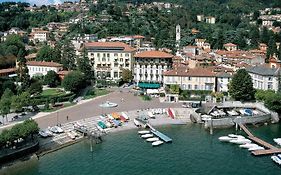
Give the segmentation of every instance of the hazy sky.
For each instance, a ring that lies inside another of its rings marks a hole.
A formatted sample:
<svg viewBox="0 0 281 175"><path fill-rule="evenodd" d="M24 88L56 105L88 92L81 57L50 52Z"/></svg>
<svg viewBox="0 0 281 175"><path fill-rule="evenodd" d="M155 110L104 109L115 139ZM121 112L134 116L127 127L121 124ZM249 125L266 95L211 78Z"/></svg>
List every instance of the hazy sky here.
<svg viewBox="0 0 281 175"><path fill-rule="evenodd" d="M0 0L0 2L5 2L9 1L18 2L27 2L31 4L43 5L44 3L45 5L48 4L62 3L63 1L67 1L65 0ZM75 1L75 0L66 0L68 1ZM79 0L76 0L77 1Z"/></svg>

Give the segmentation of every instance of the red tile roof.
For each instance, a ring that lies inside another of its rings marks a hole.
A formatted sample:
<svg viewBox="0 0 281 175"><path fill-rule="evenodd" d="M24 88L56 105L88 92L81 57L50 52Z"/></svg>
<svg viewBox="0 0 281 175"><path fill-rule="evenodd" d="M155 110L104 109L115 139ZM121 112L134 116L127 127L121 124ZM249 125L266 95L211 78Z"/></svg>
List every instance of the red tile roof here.
<svg viewBox="0 0 281 175"><path fill-rule="evenodd" d="M0 69L0 74L12 73L16 72L17 69L15 68L8 68L6 69Z"/></svg>
<svg viewBox="0 0 281 175"><path fill-rule="evenodd" d="M145 52L141 52L135 55L136 58L172 58L175 56L173 55L165 52L159 51L143 51Z"/></svg>
<svg viewBox="0 0 281 175"><path fill-rule="evenodd" d="M132 47L122 42L88 42L90 43L85 43L85 47L88 48L92 47L99 48L123 48L125 52L126 51L129 52L134 51L136 50Z"/></svg>
<svg viewBox="0 0 281 175"><path fill-rule="evenodd" d="M214 77L216 74L211 70L213 69L207 68L198 67L196 68L181 68L175 69L168 71L164 72L164 75L167 76L176 76L193 77Z"/></svg>
<svg viewBox="0 0 281 175"><path fill-rule="evenodd" d="M26 64L30 66L35 66L50 67L62 67L62 64L56 63L57 62L52 62L38 61L28 61Z"/></svg>
<svg viewBox="0 0 281 175"><path fill-rule="evenodd" d="M223 45L225 46L223 47L234 47L238 45L231 43L227 43Z"/></svg>

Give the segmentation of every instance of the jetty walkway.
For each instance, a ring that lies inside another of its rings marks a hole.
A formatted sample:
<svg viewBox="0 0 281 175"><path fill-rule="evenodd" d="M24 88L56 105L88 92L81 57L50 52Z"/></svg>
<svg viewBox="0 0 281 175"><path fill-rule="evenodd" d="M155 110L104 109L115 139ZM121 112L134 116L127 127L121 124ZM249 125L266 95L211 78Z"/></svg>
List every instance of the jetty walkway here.
<svg viewBox="0 0 281 175"><path fill-rule="evenodd" d="M239 127L247 134L249 139L250 139L254 142L268 149L262 150L258 150L252 151L252 154L256 156L266 155L278 153L281 153L281 149L274 146L263 140L259 138L254 136L243 124L239 124Z"/></svg>

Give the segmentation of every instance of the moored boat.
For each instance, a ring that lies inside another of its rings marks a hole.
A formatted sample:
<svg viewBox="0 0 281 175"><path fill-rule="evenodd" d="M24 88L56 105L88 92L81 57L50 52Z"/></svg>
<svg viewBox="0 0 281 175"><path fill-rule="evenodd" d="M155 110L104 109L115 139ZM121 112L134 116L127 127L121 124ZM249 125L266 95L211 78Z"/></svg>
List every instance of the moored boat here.
<svg viewBox="0 0 281 175"><path fill-rule="evenodd" d="M147 134L140 136L145 139L148 138L153 137L153 134Z"/></svg>
<svg viewBox="0 0 281 175"><path fill-rule="evenodd" d="M251 142L251 140L247 139L241 139L237 138L239 139L230 140L231 143L240 144L252 143Z"/></svg>
<svg viewBox="0 0 281 175"><path fill-rule="evenodd" d="M235 139L237 138L234 138L226 136L222 136L218 138L220 141L221 141L227 142Z"/></svg>
<svg viewBox="0 0 281 175"><path fill-rule="evenodd" d="M120 115L120 120L123 122L127 122L126 118L124 116Z"/></svg>
<svg viewBox="0 0 281 175"><path fill-rule="evenodd" d="M241 135L229 134L228 135L229 137L236 138L241 138L242 139L243 138L244 140L245 137Z"/></svg>
<svg viewBox="0 0 281 175"><path fill-rule="evenodd" d="M257 144L245 143L247 144L239 145L240 148L247 148L248 149L253 147L257 147L258 145Z"/></svg>
<svg viewBox="0 0 281 175"><path fill-rule="evenodd" d="M276 163L280 165L281 165L281 154L277 155L275 155L271 156L271 159Z"/></svg>
<svg viewBox="0 0 281 175"><path fill-rule="evenodd" d="M153 141L152 146L158 146L164 143L164 142L159 140L154 142Z"/></svg>
<svg viewBox="0 0 281 175"><path fill-rule="evenodd" d="M75 139L75 135L73 134L71 133L73 132L67 132L68 137L70 137L73 141Z"/></svg>
<svg viewBox="0 0 281 175"><path fill-rule="evenodd" d="M159 140L159 138L157 137L154 137L146 139L146 141L150 142L154 142Z"/></svg>
<svg viewBox="0 0 281 175"><path fill-rule="evenodd" d="M129 120L129 119L128 115L124 112L121 113L123 117L127 120Z"/></svg>
<svg viewBox="0 0 281 175"><path fill-rule="evenodd" d="M260 150L264 150L264 147L258 146L250 148L247 150L251 151Z"/></svg>
<svg viewBox="0 0 281 175"><path fill-rule="evenodd" d="M149 134L151 132L147 130L141 130L143 131L138 131L138 134Z"/></svg>

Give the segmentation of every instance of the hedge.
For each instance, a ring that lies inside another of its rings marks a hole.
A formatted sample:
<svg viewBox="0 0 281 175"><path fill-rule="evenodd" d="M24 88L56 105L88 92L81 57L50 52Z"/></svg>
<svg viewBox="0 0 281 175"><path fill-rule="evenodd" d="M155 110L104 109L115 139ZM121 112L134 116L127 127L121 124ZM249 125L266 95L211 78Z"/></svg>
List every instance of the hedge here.
<svg viewBox="0 0 281 175"><path fill-rule="evenodd" d="M73 93L67 93L69 94L64 94L56 96L52 96L48 97L40 96L32 97L32 99L36 102L34 103L38 105L41 104L45 104L45 103L47 100L50 101L58 102L73 101L73 99L74 99L76 95Z"/></svg>

